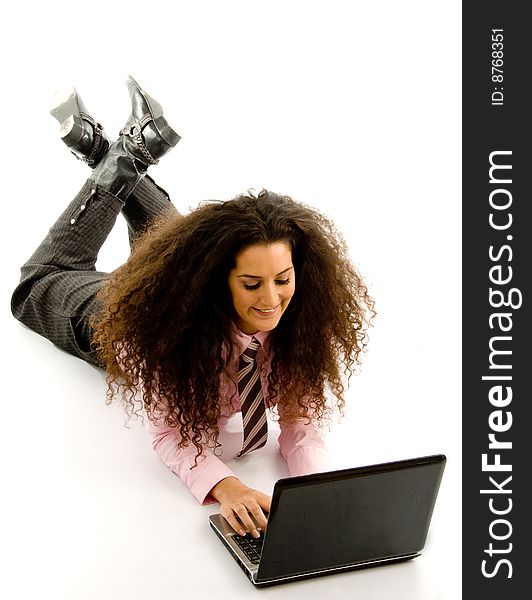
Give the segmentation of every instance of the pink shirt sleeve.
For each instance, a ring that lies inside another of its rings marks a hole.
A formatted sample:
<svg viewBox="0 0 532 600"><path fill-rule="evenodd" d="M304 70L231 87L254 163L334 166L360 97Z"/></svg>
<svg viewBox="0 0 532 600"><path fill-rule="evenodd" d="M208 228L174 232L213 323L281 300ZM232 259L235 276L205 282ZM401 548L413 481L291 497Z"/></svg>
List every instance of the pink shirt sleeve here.
<svg viewBox="0 0 532 600"><path fill-rule="evenodd" d="M331 468L330 456L323 438L313 423L309 423L307 419L302 418L290 424L279 421L280 429L278 440L281 453L287 463L290 475L295 476L330 470Z"/></svg>
<svg viewBox="0 0 532 600"><path fill-rule="evenodd" d="M196 447L192 444L184 448L177 447L181 438L178 429L154 423L147 419L147 427L152 435L152 447L164 463L169 467L171 471L178 475L199 502L203 504L210 504L217 501L208 493L219 481L229 476L236 476L229 468L209 450L205 450L204 455L198 458L197 466L193 467L195 461Z"/></svg>

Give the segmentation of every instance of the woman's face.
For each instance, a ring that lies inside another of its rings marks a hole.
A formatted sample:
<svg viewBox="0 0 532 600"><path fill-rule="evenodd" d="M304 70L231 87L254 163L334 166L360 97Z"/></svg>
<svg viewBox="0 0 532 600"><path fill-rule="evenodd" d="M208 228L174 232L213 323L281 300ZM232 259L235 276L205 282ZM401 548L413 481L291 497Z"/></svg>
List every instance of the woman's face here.
<svg viewBox="0 0 532 600"><path fill-rule="evenodd" d="M259 331L270 331L276 327L283 313L286 309L295 291L295 271L292 263L291 248L287 242L277 242L270 245L255 245L247 247L237 255L235 260L236 264L229 274L229 286L236 315L236 324L243 333L253 334Z"/></svg>

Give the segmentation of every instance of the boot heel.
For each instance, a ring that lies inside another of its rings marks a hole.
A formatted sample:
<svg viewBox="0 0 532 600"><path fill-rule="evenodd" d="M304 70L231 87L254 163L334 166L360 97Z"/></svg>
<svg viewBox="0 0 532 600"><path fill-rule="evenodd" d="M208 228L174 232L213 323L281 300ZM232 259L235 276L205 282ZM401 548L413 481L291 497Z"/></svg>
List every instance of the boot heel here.
<svg viewBox="0 0 532 600"><path fill-rule="evenodd" d="M81 102L74 87L69 87L60 90L56 93L52 107L50 110L50 114L55 117L60 124L60 136L65 143L70 147L78 143L83 135L84 131L81 115L82 110L80 106Z"/></svg>
<svg viewBox="0 0 532 600"><path fill-rule="evenodd" d="M60 136L62 140L77 158L86 162L89 166L94 167L104 155L109 146L109 140L103 132L103 127L92 118L74 87L70 86L59 90L55 96L50 112L58 121L60 125Z"/></svg>

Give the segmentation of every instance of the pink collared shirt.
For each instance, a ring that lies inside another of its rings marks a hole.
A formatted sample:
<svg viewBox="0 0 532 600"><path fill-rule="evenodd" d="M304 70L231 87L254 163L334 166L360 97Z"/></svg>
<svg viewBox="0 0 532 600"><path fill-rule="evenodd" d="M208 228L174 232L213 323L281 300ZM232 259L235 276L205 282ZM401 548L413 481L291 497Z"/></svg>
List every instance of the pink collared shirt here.
<svg viewBox="0 0 532 600"><path fill-rule="evenodd" d="M204 457L199 457L197 466L193 468L197 451L193 443L182 449L178 447L181 437L177 428L154 422L146 419L147 426L152 435L152 447L171 471L177 474L200 503L209 504L216 501L209 493L212 488L224 478L235 475L222 459L233 459L233 455L218 457L210 450L205 448ZM314 425L303 418L296 422L288 424L279 421L280 432L278 439L280 451L286 462L291 476L301 475L330 469L329 457L324 440ZM234 326L233 333L234 355L228 366L231 377L222 379L220 389L221 417L218 423L221 438L230 418L241 410L236 383L239 359L254 337L262 344L255 357L260 369L266 405L270 405L267 393L267 377L270 370L271 353L268 332L258 332L252 336L243 333ZM251 458L255 452L260 452L260 448L250 453Z"/></svg>

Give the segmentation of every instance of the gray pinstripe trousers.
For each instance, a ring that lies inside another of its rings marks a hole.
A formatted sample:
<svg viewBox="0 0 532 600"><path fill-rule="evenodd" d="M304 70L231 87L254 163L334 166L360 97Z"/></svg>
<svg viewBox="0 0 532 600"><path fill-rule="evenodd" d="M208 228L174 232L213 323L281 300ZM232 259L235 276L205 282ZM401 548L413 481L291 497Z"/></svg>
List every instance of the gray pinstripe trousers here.
<svg viewBox="0 0 532 600"><path fill-rule="evenodd" d="M95 266L98 253L121 211L127 223L130 242L155 218L164 212L176 210L166 192L146 175L136 187L125 203L115 196L87 181L74 199L52 227L45 238L30 258L21 268L21 279L12 296L11 307L13 315L20 321L64 350L90 363L101 366L95 352L90 348L91 330L88 319L100 308L96 294L108 277L108 273L97 271Z"/></svg>

